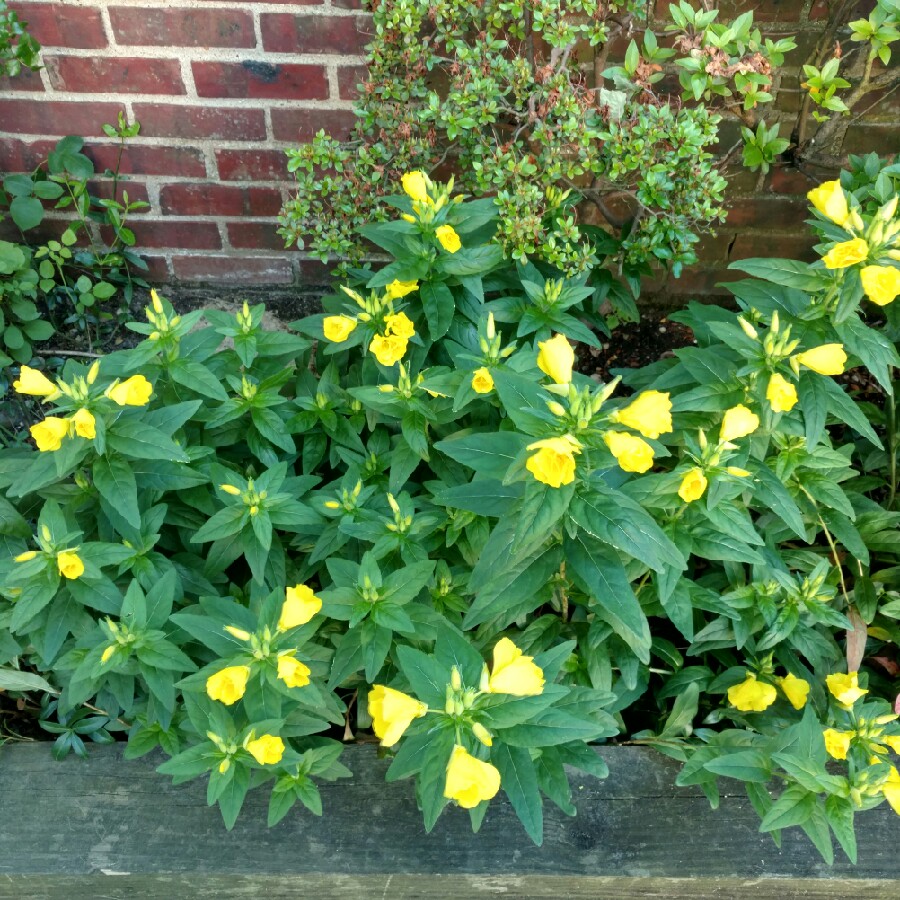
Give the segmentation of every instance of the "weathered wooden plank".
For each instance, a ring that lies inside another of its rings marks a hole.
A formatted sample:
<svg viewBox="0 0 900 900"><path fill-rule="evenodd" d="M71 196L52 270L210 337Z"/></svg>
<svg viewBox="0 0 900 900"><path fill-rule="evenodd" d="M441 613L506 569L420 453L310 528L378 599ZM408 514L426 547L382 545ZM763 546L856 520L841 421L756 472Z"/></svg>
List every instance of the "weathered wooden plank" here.
<svg viewBox="0 0 900 900"><path fill-rule="evenodd" d="M207 808L202 780L176 787L153 770L159 759L123 761L120 746L91 748L89 760L53 761L48 745L32 744L0 748L0 896L38 897L31 889L15 892L16 876L184 875L197 885L214 883L198 876L223 877L238 890L234 876L305 876L294 883L308 884L307 873L347 876L459 874L519 878L525 876L629 877L639 879L700 878L711 896L731 897L744 880L758 878L895 880L884 887L893 899L900 896L900 819L886 807L858 816L859 865L855 868L840 856L834 868L826 867L801 833L785 832L782 851L758 831L758 820L737 783L732 793L723 792L721 808L714 813L699 790L672 787L677 764L641 748L601 748L612 772L606 781L574 775L573 788L579 816L570 819L548 804L544 847L532 846L507 803L494 801L479 835L472 835L466 813L448 809L431 835L425 835L410 783L384 784L386 764L370 747L348 747L345 758L354 778L322 786L325 815L321 820L303 811L293 812L275 829L266 829L267 791L252 792L233 832L226 832L216 809ZM779 880L778 896L835 897L828 885L812 882L807 894L786 895ZM436 884L434 879L408 883L409 897ZM272 895L293 889L290 879L273 882ZM166 890L160 881L145 879L147 895ZM879 899L878 887L855 895ZM659 890L655 882L647 881L646 891ZM361 896L380 896L374 887ZM37 890L46 878L29 882Z"/></svg>
<svg viewBox="0 0 900 900"><path fill-rule="evenodd" d="M686 879L653 878L455 875L434 876L389 874L362 876L305 875L301 876L109 876L17 876L0 882L0 897L4 900L182 900L260 900L406 900L455 900L501 898L505 900L668 900L789 900L796 897L805 900L897 900L897 884L874 880L749 879L714 878Z"/></svg>

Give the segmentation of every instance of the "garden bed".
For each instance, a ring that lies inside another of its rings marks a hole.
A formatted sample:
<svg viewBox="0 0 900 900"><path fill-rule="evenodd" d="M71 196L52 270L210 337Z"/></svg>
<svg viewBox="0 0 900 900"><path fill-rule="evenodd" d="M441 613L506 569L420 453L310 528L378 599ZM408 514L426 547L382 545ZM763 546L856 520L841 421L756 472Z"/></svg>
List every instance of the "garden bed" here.
<svg viewBox="0 0 900 900"><path fill-rule="evenodd" d="M88 758L53 761L48 744L27 744L0 749L0 787L6 823L0 834L0 898L193 897L291 897L299 890L317 898L372 897L624 897L715 897L896 898L900 892L900 860L896 853L896 815L885 805L858 818L859 862L854 868L840 854L833 867L826 866L800 830L786 830L780 851L758 828L758 819L738 783L723 782L720 810L713 812L699 788L674 788L678 764L640 747L603 747L599 751L612 772L605 782L572 773L573 794L579 814L571 818L547 805L544 846L534 848L507 802L494 802L479 833L472 835L467 815L455 810L441 818L431 835L425 834L410 782L384 784L387 764L371 746L348 746L344 757L354 777L322 786L324 817L294 812L273 829L266 829L267 791L251 792L234 830L226 832L217 809L206 806L202 782L175 787L154 769L162 757L123 761L121 746L93 747Z"/></svg>

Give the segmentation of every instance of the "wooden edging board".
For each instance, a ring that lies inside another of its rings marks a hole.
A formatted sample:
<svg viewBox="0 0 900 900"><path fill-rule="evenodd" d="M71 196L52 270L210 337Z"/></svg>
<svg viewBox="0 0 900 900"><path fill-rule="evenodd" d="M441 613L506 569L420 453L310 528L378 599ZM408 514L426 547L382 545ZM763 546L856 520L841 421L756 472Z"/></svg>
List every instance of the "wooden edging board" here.
<svg viewBox="0 0 900 900"><path fill-rule="evenodd" d="M546 803L544 846L532 846L505 799L494 800L479 834L472 835L466 812L448 808L430 836L424 833L411 782L384 783L387 764L372 746L348 746L343 758L354 777L322 786L324 816L320 819L297 807L274 829L266 829L267 789L251 792L233 831L227 833L217 810L206 806L204 779L175 787L154 769L162 757L124 761L121 745L91 747L88 759L53 760L48 743L0 747L0 898L18 900L112 898L309 898L313 900L441 898L657 898L858 898L862 900L900 899L900 819L885 805L857 816L859 862L854 868L838 849L834 867L826 866L798 828L784 832L782 849L758 831L758 820L739 783L722 780L721 806L714 812L699 789L674 787L678 764L642 747L599 748L611 771L605 782L572 771L571 779L578 815L572 819Z"/></svg>

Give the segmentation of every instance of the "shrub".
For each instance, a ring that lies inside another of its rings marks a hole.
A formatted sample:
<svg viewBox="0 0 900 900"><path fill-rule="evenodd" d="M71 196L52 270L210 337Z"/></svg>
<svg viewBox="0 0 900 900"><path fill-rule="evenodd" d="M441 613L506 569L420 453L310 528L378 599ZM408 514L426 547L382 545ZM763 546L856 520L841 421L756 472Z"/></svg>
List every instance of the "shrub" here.
<svg viewBox="0 0 900 900"><path fill-rule="evenodd" d="M100 729L127 729L129 757L161 747L172 757L160 768L180 781L203 776L229 827L250 788L271 787L270 822L278 821L297 801L319 814L318 780L344 776L338 739L348 730L371 728L394 753L387 779L413 778L427 829L451 801L469 810L475 829L501 789L536 843L542 836L542 796L572 812L565 764L602 777L606 768L586 744L624 734L685 761L681 783L699 784L714 803L719 776L742 780L767 832L798 824L830 860L830 829L853 858L852 815L885 799L900 811L899 777L889 754L900 746L889 661L898 641L896 469L897 433L891 374L900 361L887 333L868 324L860 304L867 295L895 321L898 268L897 170L870 157L812 194L822 261L748 260L737 265L755 277L730 286L742 311L692 305L683 315L699 345L603 385L575 372L572 341L591 338L580 318L586 279L502 259L492 201L466 201L418 172L405 173L395 221L368 225L363 233L394 258L384 269L355 269L318 314L295 324L302 336L262 329L263 307L179 314L154 293L140 345L86 367L70 361L55 384L24 367L16 388L50 403L47 417L30 429L40 450L10 450L0 462L4 490L0 664L34 668L57 688L58 750L83 749L78 715L88 702ZM857 402L832 378L862 363L886 392L884 408Z"/></svg>

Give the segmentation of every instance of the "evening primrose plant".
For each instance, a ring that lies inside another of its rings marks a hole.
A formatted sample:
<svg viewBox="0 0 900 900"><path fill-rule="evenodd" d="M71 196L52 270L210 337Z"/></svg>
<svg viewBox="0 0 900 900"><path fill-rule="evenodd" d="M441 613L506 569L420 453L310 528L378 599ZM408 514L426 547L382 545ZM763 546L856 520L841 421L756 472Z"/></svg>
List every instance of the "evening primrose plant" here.
<svg viewBox="0 0 900 900"><path fill-rule="evenodd" d="M584 274L569 275L543 262L509 260L492 238L499 225L493 201L472 201L415 170L407 171L389 200L395 218L365 226L365 237L392 257L383 268L355 268L323 300L323 312L292 324L295 333L265 331L262 305L180 315L156 293L133 329L143 341L85 367L71 360L55 380L23 366L14 387L41 405L32 447L9 448L0 460L3 555L0 559L0 668L39 672L54 690L61 729L85 710L127 731L129 757L160 748L170 757L160 768L179 782L202 777L230 827L250 790L268 790L272 824L301 806L322 814L318 783L346 776L341 744L354 738L380 743L388 781L410 779L427 829L454 806L468 810L475 830L504 795L535 842L542 840L544 801L575 814L566 767L604 778L607 768L590 744L623 739L655 748L683 762L679 783L700 786L715 806L721 777L741 781L767 832L801 826L827 860L834 840L854 858L853 817L883 801L900 808L896 668L900 612L895 371L898 366L895 274L900 268L897 172L867 158L810 194L819 261L745 260L735 266L754 276L731 284L737 310L692 304L677 317L692 328L697 342L652 365L599 383L577 371L577 343L596 345L598 295ZM876 386L860 401L838 380L853 366L868 369Z"/></svg>

